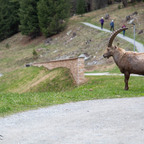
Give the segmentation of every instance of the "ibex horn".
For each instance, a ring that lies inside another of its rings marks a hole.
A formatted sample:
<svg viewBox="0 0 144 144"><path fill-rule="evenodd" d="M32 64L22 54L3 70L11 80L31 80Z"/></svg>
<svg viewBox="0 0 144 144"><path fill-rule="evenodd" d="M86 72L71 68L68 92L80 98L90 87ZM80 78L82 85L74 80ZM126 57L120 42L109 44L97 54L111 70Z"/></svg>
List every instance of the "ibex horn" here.
<svg viewBox="0 0 144 144"><path fill-rule="evenodd" d="M119 33L124 30L127 30L129 28L121 28L117 30L112 33L109 40L108 45L108 47L111 47L114 39L117 35Z"/></svg>

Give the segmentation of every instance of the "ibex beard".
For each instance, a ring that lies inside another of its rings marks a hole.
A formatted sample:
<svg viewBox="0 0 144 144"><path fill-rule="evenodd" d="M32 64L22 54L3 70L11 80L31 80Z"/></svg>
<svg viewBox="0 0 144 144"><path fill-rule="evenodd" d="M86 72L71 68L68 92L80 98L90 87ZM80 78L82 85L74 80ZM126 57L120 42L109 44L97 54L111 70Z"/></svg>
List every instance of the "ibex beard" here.
<svg viewBox="0 0 144 144"><path fill-rule="evenodd" d="M125 88L123 89L127 90L129 89L128 85L128 81L130 77L130 74L135 74L144 75L144 53L139 53L130 51L126 51L123 49L116 46L112 46L112 43L117 34L123 30L124 29L120 29L116 31L115 31L110 38L107 49L107 51L108 52L104 53L103 57L106 58L113 57L114 61L119 68L122 74L123 73L124 73L124 77L126 78L124 80L125 84ZM126 29L128 28L123 28Z"/></svg>

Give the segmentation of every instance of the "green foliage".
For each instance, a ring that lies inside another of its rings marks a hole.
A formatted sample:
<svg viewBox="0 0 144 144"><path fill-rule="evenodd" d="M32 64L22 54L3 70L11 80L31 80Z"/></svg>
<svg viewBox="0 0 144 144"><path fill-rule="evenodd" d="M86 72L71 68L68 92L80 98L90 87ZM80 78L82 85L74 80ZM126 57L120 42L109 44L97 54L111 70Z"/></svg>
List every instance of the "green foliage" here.
<svg viewBox="0 0 144 144"><path fill-rule="evenodd" d="M82 14L86 12L85 9L86 7L85 0L78 0L77 2L76 13L78 14Z"/></svg>
<svg viewBox="0 0 144 144"><path fill-rule="evenodd" d="M19 25L20 31L23 33L21 34L27 35L33 37L31 38L35 37L40 34L40 30L39 25L37 13L37 2L40 0L21 0L20 3L20 11L19 15L20 19L20 27Z"/></svg>
<svg viewBox="0 0 144 144"><path fill-rule="evenodd" d="M38 54L36 50L34 48L33 50L33 55L34 59L37 59L38 58Z"/></svg>
<svg viewBox="0 0 144 144"><path fill-rule="evenodd" d="M5 46L8 50L10 47L10 46L7 42Z"/></svg>
<svg viewBox="0 0 144 144"><path fill-rule="evenodd" d="M119 3L118 8L119 9L121 9L121 5Z"/></svg>
<svg viewBox="0 0 144 144"><path fill-rule="evenodd" d="M66 18L68 18L70 9L69 8L69 1L67 0L55 0L57 1L49 0L40 0L38 3L38 13L39 23L42 33L47 37L58 33L62 31L65 27L67 23L66 22Z"/></svg>
<svg viewBox="0 0 144 144"><path fill-rule="evenodd" d="M0 41L1 41L5 39L18 32L19 19L18 15L19 3L17 2L13 2L9 0L0 0Z"/></svg>

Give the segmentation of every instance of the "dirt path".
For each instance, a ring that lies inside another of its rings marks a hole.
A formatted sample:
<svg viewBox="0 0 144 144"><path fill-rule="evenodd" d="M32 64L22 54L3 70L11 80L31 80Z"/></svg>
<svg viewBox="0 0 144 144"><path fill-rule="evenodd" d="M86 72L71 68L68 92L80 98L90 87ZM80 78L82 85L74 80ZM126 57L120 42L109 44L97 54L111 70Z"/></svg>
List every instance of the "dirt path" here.
<svg viewBox="0 0 144 144"><path fill-rule="evenodd" d="M112 99L99 100L76 102L78 103L71 103L60 105L50 107L16 114L5 118L0 118L0 144L143 144L144 142L144 96L139 98L134 98Z"/></svg>
<svg viewBox="0 0 144 144"><path fill-rule="evenodd" d="M104 28L105 29L102 29L99 27L92 24L85 22L81 22L85 25L96 29L103 31L111 33L111 31ZM137 49L138 52L144 52L144 48L143 44L139 43L140 42L135 41L135 45ZM118 34L117 36L127 41L132 44L134 44L134 40L126 36L121 35L123 34Z"/></svg>

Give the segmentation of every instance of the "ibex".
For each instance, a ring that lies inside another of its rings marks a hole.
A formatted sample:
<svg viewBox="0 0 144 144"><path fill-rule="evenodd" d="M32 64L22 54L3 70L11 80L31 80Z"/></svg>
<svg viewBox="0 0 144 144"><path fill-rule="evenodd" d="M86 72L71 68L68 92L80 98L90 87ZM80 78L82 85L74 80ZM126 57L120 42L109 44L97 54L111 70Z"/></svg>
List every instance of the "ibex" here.
<svg viewBox="0 0 144 144"><path fill-rule="evenodd" d="M139 53L130 51L126 51L123 49L116 46L112 46L112 43L117 34L124 30L129 29L127 28L122 28L120 29L119 29L112 33L111 37L110 38L108 44L107 51L103 56L104 58L108 58L112 56L116 64L119 68L122 73L124 73L125 79L124 78L125 84L125 90L128 90L129 89L128 85L128 81L130 77L130 74L135 74L144 75L144 53Z"/></svg>

